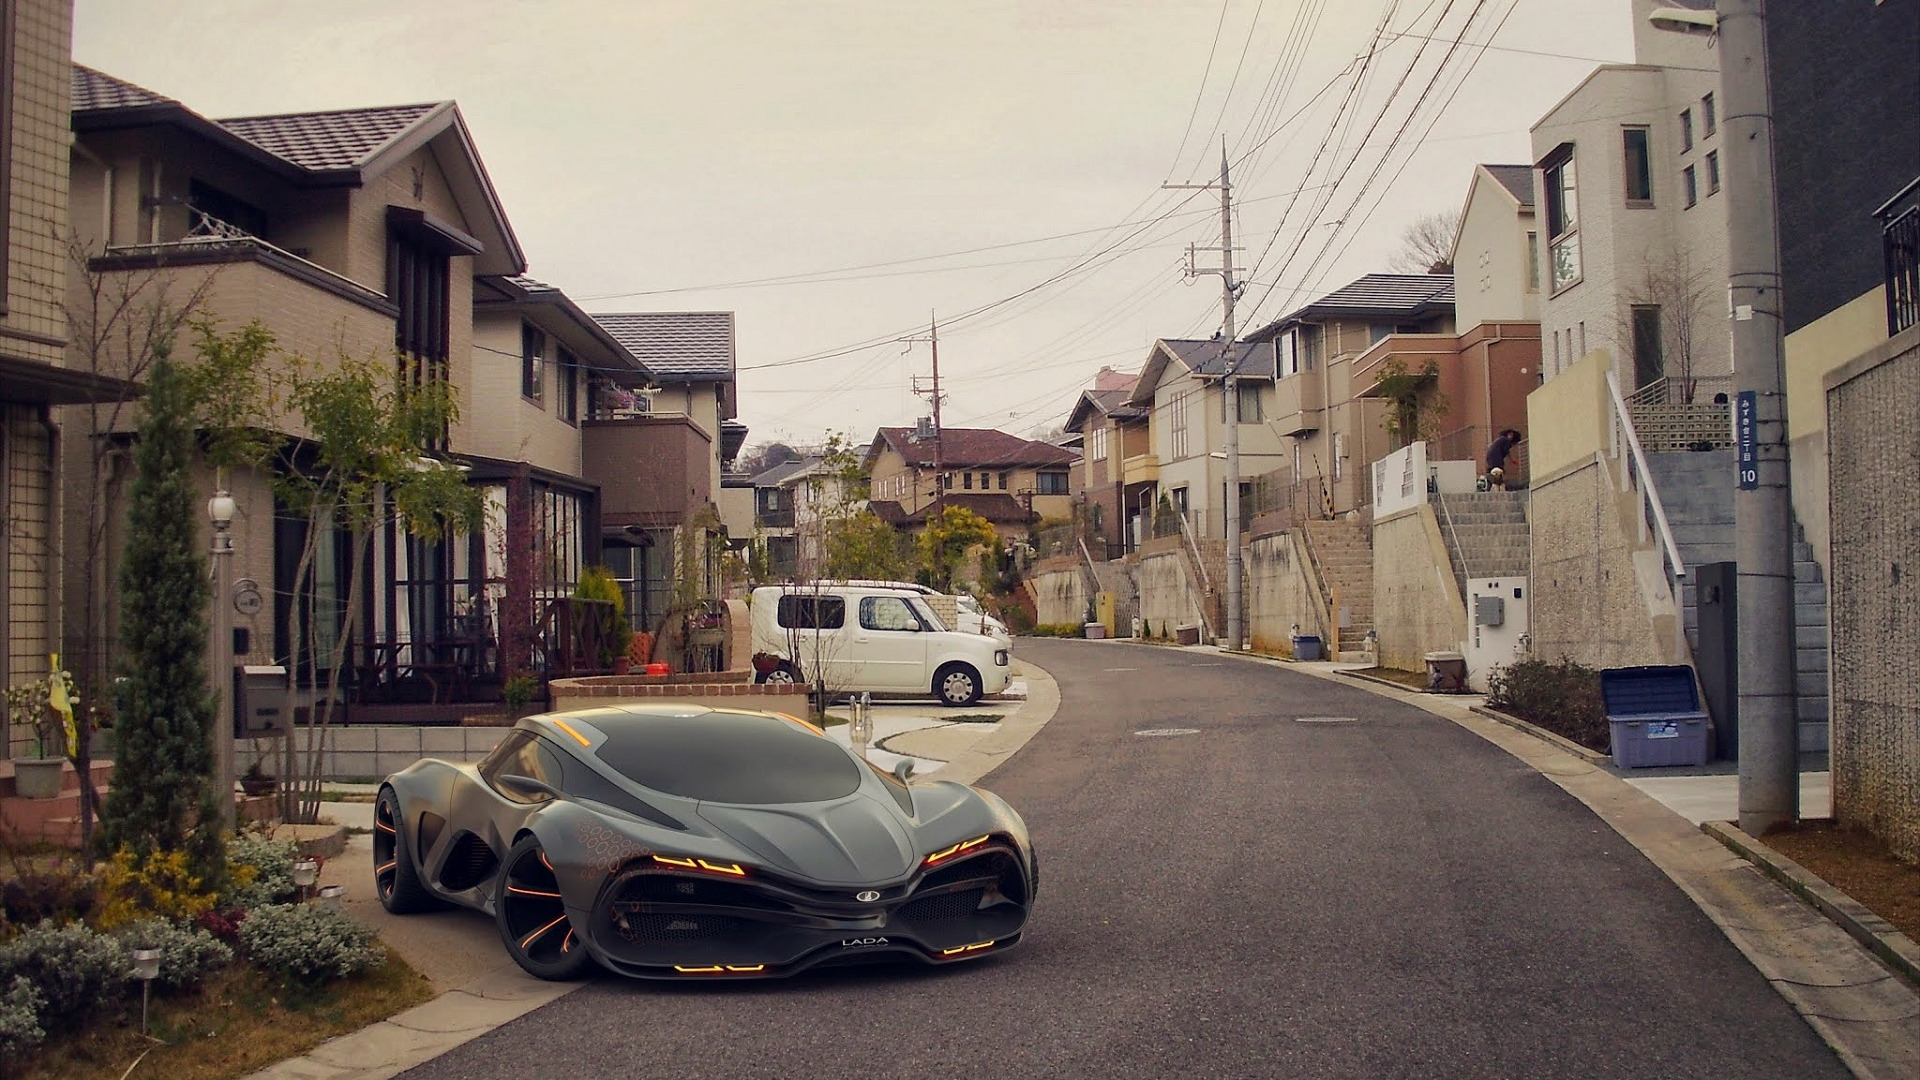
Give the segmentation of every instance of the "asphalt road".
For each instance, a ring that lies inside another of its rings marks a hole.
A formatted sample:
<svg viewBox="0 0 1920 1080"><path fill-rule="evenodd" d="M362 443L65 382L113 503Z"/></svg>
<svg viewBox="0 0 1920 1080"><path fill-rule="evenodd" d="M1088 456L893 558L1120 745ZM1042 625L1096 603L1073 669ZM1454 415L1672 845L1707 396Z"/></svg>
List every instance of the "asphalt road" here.
<svg viewBox="0 0 1920 1080"><path fill-rule="evenodd" d="M1445 720L1353 687L1206 654L1091 642L1021 641L1020 652L1056 676L1063 700L1053 721L985 782L1024 814L1043 856L1043 889L1023 948L977 964L935 971L914 967L805 975L784 983L661 986L604 979L415 1070L407 1079L499 1077L712 1078L1074 1077L1627 1078L1720 1077L1843 1078L1850 1075L1720 933L1664 876L1574 799L1494 747ZM1184 728L1198 734L1142 736L1140 730Z"/></svg>

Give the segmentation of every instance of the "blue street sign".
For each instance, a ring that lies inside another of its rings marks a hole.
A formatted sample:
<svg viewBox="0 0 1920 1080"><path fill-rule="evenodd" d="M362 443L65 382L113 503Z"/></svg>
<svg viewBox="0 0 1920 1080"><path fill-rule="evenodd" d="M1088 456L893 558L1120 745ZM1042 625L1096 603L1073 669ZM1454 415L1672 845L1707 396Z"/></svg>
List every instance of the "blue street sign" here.
<svg viewBox="0 0 1920 1080"><path fill-rule="evenodd" d="M1758 488L1757 445L1757 395L1754 390L1738 391L1736 396L1735 427L1737 454L1737 468L1738 488L1746 491Z"/></svg>

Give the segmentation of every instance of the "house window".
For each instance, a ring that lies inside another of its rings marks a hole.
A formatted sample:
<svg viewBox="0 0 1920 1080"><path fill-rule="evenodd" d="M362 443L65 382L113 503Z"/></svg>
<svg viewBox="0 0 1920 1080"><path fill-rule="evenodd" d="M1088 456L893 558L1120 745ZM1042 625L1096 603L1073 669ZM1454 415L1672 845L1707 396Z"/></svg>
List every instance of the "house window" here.
<svg viewBox="0 0 1920 1080"><path fill-rule="evenodd" d="M1374 344L1396 332L1395 324L1373 323L1368 326L1369 344Z"/></svg>
<svg viewBox="0 0 1920 1080"><path fill-rule="evenodd" d="M1170 457L1174 459L1187 457L1189 442L1188 424L1189 392L1182 391L1174 395L1170 404L1169 427L1169 439Z"/></svg>
<svg viewBox="0 0 1920 1080"><path fill-rule="evenodd" d="M1706 136L1712 136L1717 131L1717 110L1715 96L1710 92L1704 95L1701 102L1703 131Z"/></svg>
<svg viewBox="0 0 1920 1080"><path fill-rule="evenodd" d="M449 349L449 256L397 232L390 234L388 252L388 296L400 312L396 321L396 347L402 356L416 365L415 378L445 379Z"/></svg>
<svg viewBox="0 0 1920 1080"><path fill-rule="evenodd" d="M1259 383L1255 381L1238 381L1236 385L1238 413L1238 422L1244 424L1255 424L1263 422Z"/></svg>
<svg viewBox="0 0 1920 1080"><path fill-rule="evenodd" d="M1647 386L1664 376L1663 337L1661 327L1661 307L1657 305L1636 305L1631 308L1631 322L1636 388Z"/></svg>
<svg viewBox="0 0 1920 1080"><path fill-rule="evenodd" d="M972 490L974 486L974 475L972 471L963 471L962 475L963 481L963 488L966 490Z"/></svg>
<svg viewBox="0 0 1920 1080"><path fill-rule="evenodd" d="M1277 369L1278 376L1283 378L1299 373L1299 346L1297 330L1289 330L1278 337L1277 344L1278 348Z"/></svg>
<svg viewBox="0 0 1920 1080"><path fill-rule="evenodd" d="M1694 143L1693 120L1691 110L1682 110L1679 116L1679 120L1681 132L1681 148L1683 153L1692 150Z"/></svg>
<svg viewBox="0 0 1920 1080"><path fill-rule="evenodd" d="M998 489L1004 491L1008 489L1009 476L1009 472L1003 471L998 474Z"/></svg>
<svg viewBox="0 0 1920 1080"><path fill-rule="evenodd" d="M545 354L546 338L542 331L528 324L522 324L522 396L537 403L543 399L545 383Z"/></svg>
<svg viewBox="0 0 1920 1080"><path fill-rule="evenodd" d="M1653 205L1652 172L1650 156L1650 129L1643 126L1629 126L1622 129L1623 139L1625 198L1629 206L1649 206Z"/></svg>
<svg viewBox="0 0 1920 1080"><path fill-rule="evenodd" d="M1088 434L1088 461L1103 459L1107 456L1107 430L1104 424L1097 424Z"/></svg>
<svg viewBox="0 0 1920 1080"><path fill-rule="evenodd" d="M1581 275L1575 161L1572 145L1567 145L1543 167L1544 189L1546 196L1549 245L1550 291L1557 292L1576 283Z"/></svg>
<svg viewBox="0 0 1920 1080"><path fill-rule="evenodd" d="M569 423L576 423L578 419L578 405L579 361L565 349L560 349L558 355L556 414L560 419Z"/></svg>
<svg viewBox="0 0 1920 1080"><path fill-rule="evenodd" d="M1697 204L1698 188L1696 173L1694 166L1688 166L1683 171L1684 206L1690 208Z"/></svg>
<svg viewBox="0 0 1920 1080"><path fill-rule="evenodd" d="M1068 473L1061 471L1042 471L1036 474L1036 494L1045 495L1064 495L1069 493Z"/></svg>
<svg viewBox="0 0 1920 1080"><path fill-rule="evenodd" d="M1718 192L1721 186L1720 164L1717 151L1713 151L1705 154L1705 163L1707 179L1707 191L1709 195Z"/></svg>
<svg viewBox="0 0 1920 1080"><path fill-rule="evenodd" d="M1540 264L1539 237L1537 232L1529 231L1526 235L1526 288L1528 292L1538 292L1540 283Z"/></svg>

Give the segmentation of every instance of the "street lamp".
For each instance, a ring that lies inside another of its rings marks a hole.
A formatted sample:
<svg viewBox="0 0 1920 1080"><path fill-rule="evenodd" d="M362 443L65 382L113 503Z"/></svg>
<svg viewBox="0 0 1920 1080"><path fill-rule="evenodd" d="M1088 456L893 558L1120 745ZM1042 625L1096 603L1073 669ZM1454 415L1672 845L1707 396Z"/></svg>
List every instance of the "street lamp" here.
<svg viewBox="0 0 1920 1080"><path fill-rule="evenodd" d="M1681 7L1658 8L1648 17L1655 28L1716 36L1719 44L1731 316L1738 465L1734 503L1738 581L1738 708L1739 826L1753 836L1799 817L1790 461L1787 440L1783 332L1764 0L1720 0L1715 10Z"/></svg>
<svg viewBox="0 0 1920 1080"><path fill-rule="evenodd" d="M211 677L217 690L216 715L212 733L215 767L213 781L223 829L231 832L235 826L233 708L232 672L233 668L232 615L230 591L234 548L231 527L237 509L235 501L223 484L206 503L213 534L211 552L214 576Z"/></svg>
<svg viewBox="0 0 1920 1080"><path fill-rule="evenodd" d="M142 1021L141 1032L144 1037L148 1030L148 1008L150 985L159 973L162 951L154 948L138 948L131 951L135 977L142 983Z"/></svg>

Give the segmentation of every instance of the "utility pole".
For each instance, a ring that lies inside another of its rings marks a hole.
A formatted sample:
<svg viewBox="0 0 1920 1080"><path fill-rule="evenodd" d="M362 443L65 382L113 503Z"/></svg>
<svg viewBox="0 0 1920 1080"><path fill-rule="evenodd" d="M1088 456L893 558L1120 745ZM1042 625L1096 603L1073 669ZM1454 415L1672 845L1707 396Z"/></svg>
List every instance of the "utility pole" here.
<svg viewBox="0 0 1920 1080"><path fill-rule="evenodd" d="M942 396L940 389L938 353L937 318L930 316L930 331L927 339L931 346L932 372L930 393L915 386L915 394L927 393L931 401L934 438L935 472L934 515L939 516L944 508L945 475L941 417ZM909 341L920 340L911 337Z"/></svg>
<svg viewBox="0 0 1920 1080"><path fill-rule="evenodd" d="M1223 290L1223 326L1221 338L1222 386L1224 399L1226 476L1225 480L1226 584L1226 648L1238 652L1245 643L1242 581L1239 437L1239 420L1235 302L1239 288L1234 279L1230 180L1227 155L1223 139L1219 182L1213 184L1195 185L1162 185L1169 188L1219 189L1221 209L1221 267L1217 270L1201 270L1193 265L1193 246L1189 248L1189 275L1219 273Z"/></svg>
<svg viewBox="0 0 1920 1080"><path fill-rule="evenodd" d="M1738 635L1739 825L1756 837L1770 827L1799 817L1798 738L1795 690L1793 539L1780 271L1773 164L1773 134L1767 64L1764 0L1719 0L1717 24L1721 64L1731 306L1737 442L1741 457L1734 502L1738 575Z"/></svg>

